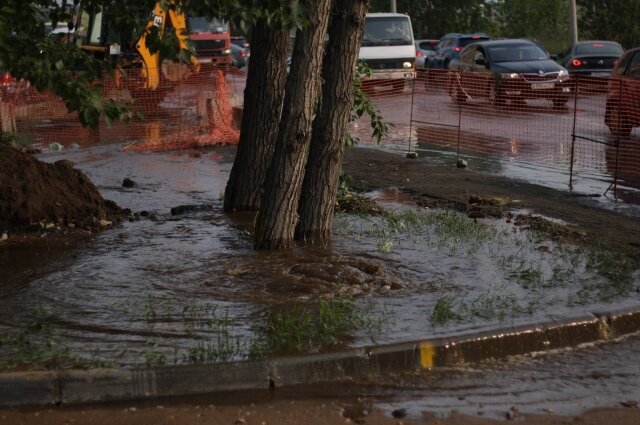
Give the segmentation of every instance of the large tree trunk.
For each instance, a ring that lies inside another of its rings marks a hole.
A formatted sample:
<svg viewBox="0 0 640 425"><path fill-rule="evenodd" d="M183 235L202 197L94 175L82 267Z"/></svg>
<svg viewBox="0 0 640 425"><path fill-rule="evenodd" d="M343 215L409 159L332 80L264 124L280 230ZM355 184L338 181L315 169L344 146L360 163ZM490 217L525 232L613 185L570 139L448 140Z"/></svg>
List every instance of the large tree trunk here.
<svg viewBox="0 0 640 425"><path fill-rule="evenodd" d="M255 248L260 249L274 249L287 247L291 245L298 219L297 210L306 162L308 145L311 137L311 127L318 100L318 88L331 0L306 0L304 3L308 12L308 26L303 30L297 30L290 72L287 80L285 97L275 150L263 187L263 198L256 219Z"/></svg>
<svg viewBox="0 0 640 425"><path fill-rule="evenodd" d="M368 6L368 0L336 0L334 6L329 29L329 41L325 55L322 71L323 80L322 103L318 114L313 123L313 132L309 156L306 169L299 209L300 220L296 232L296 239L328 238L331 231L332 221L345 145L345 131L353 101L353 77L364 25L364 20Z"/></svg>
<svg viewBox="0 0 640 425"><path fill-rule="evenodd" d="M238 149L224 195L224 208L225 212L238 211L254 211L259 208L260 190L273 154L284 93L289 32L272 29L264 22L259 22L252 30L252 49L244 97L244 108Z"/></svg>

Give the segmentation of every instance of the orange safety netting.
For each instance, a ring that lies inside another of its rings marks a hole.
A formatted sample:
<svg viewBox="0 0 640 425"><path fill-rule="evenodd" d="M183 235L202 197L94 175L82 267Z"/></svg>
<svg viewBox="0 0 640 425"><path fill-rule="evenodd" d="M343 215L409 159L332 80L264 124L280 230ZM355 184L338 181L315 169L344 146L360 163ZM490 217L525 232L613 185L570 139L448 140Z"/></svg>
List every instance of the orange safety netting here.
<svg viewBox="0 0 640 425"><path fill-rule="evenodd" d="M569 93L555 92L542 82L528 82L527 90L542 90L541 95L534 99L521 99L515 92L496 102L488 83L467 74L452 75L449 70L421 70L415 80L399 81L375 80L365 82L364 88L391 129L381 143L399 151L418 151L421 157L455 161L459 157L483 162L483 167L498 172L507 168L525 174L532 164L539 164L547 171L573 178L577 175L584 179L596 179L620 183L628 187L640 188L640 127L634 127L626 134L617 134L611 128L612 83L605 77L572 77L567 84ZM103 90L104 95L125 101L136 114L130 123L101 124L97 129L81 128L76 114L68 114L63 101L50 93L39 93L23 81L1 89L0 112L3 131L15 131L36 146L57 143L66 148L73 144L122 143L128 151L158 151L237 143L246 74L233 68L208 67L196 73L187 69L163 69L160 88L154 91L140 89L140 74L129 70L120 85L106 78ZM366 116L349 124L348 131L363 144L372 143L370 122ZM630 90L619 90L624 116L640 118L640 113Z"/></svg>
<svg viewBox="0 0 640 425"><path fill-rule="evenodd" d="M219 68L213 71L213 84L209 90L202 90L197 93L197 112L200 119L200 124L198 128L182 130L164 137L151 137L142 141L137 141L124 147L123 150L128 151L142 152L161 151L194 148L216 145L236 144L239 140L239 130L233 126L233 112L231 103L232 95L223 73ZM208 126L208 132L202 133L206 126L202 125L203 117Z"/></svg>
<svg viewBox="0 0 640 425"><path fill-rule="evenodd" d="M162 68L160 86L155 90L144 89L140 70L127 70L118 81L107 76L100 85L103 96L121 101L135 113L130 123L114 122L109 126L102 120L97 128L84 128L80 125L77 114L67 112L64 100L50 92L38 92L26 82L18 82L9 87L3 87L0 96L0 120L3 132L15 132L36 147L55 144L63 148L76 145L83 146L105 143L123 143L128 151L156 151L238 143L242 107L242 94L245 82L245 73L229 67L216 67L208 66L195 73L188 68L175 70Z"/></svg>

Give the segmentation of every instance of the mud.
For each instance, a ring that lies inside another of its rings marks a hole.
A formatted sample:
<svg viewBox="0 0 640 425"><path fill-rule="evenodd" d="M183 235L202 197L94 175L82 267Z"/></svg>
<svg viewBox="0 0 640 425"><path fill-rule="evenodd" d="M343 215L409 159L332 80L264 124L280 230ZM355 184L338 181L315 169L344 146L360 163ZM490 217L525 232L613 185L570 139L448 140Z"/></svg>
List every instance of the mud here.
<svg viewBox="0 0 640 425"><path fill-rule="evenodd" d="M594 410L579 416L557 416L550 413L537 415L521 415L516 413L503 419L493 419L455 414L447 418L439 418L426 413L420 418L404 418L401 408L389 413L372 406L373 400L366 398L353 399L319 398L317 399L262 401L230 404L216 400L203 404L189 404L171 405L159 401L154 405L141 406L133 403L118 406L28 410L0 410L0 424L14 425L21 424L27 425L32 424L64 425L73 424L112 425L214 424L244 425L297 425L303 423L310 425L350 424L387 425L437 424L444 425L487 425L504 424L506 419L514 419L521 425L563 425L574 423L585 425L615 424L620 425L636 425L640 419L640 410L636 407L624 407Z"/></svg>
<svg viewBox="0 0 640 425"><path fill-rule="evenodd" d="M63 160L50 164L39 161L29 153L7 147L0 147L0 232L23 233L53 233L86 231L90 232L108 227L121 221L122 217L128 213L113 202L104 199L86 175L75 169L72 162Z"/></svg>
<svg viewBox="0 0 640 425"><path fill-rule="evenodd" d="M508 200L510 204L543 215L563 220L572 226L574 230L583 235L580 239L583 243L606 247L624 252L631 258L640 258L640 217L616 212L617 204L614 200L593 199L579 195L489 173L475 170L471 167L464 169L456 168L454 163L450 166L434 165L423 159L407 159L402 155L378 149L360 148L347 150L343 171L350 176L350 184L353 188L365 191L387 187L396 187L414 196L419 205L430 207L453 207L459 210L473 211L478 204L473 200L484 199ZM482 215L493 215L495 211L505 210L503 205L488 205L489 210ZM486 202L480 207L487 208Z"/></svg>

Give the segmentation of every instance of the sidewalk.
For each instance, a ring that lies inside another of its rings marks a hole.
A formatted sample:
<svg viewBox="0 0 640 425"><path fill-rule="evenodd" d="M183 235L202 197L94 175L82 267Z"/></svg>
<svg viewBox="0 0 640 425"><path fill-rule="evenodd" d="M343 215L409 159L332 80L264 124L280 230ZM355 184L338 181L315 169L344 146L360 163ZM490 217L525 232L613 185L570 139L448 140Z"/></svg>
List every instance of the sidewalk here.
<svg viewBox="0 0 640 425"><path fill-rule="evenodd" d="M267 390L297 385L339 381L430 368L445 367L484 360L573 347L588 343L611 340L640 331L640 309L627 311L605 312L577 317L560 322L551 322L525 327L496 329L495 331L355 349L340 352L253 361L245 361L205 365L168 366L149 368L117 369L66 370L50 372L17 372L0 374L0 406L43 405L68 405L112 401L130 401L162 397L217 393L244 390Z"/></svg>

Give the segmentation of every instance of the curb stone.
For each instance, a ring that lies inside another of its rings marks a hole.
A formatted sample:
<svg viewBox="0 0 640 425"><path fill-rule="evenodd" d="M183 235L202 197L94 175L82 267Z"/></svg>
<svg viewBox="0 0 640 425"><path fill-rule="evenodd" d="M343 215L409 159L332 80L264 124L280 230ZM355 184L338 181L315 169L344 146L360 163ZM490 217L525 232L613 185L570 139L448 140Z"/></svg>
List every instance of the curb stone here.
<svg viewBox="0 0 640 425"><path fill-rule="evenodd" d="M128 401L161 397L191 395L242 390L265 390L294 385L338 381L439 367L444 367L512 356L574 347L584 344L615 339L640 331L640 309L632 309L581 315L569 319L555 320L532 326L509 327L488 332L466 334L427 340L350 349L345 351L263 360L241 361L215 364L167 366L147 368L70 370L39 372L12 372L0 374L0 406L75 404L112 401Z"/></svg>

